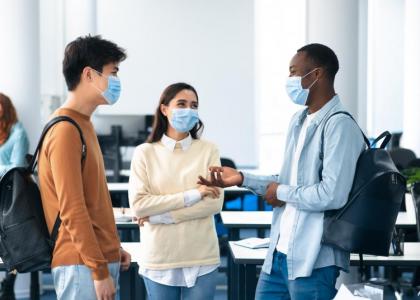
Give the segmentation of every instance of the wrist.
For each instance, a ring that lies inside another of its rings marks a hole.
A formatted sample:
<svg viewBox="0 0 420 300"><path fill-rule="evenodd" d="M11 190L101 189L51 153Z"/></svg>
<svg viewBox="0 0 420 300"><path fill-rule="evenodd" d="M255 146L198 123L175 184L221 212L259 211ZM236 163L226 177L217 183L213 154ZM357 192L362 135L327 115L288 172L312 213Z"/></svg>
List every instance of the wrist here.
<svg viewBox="0 0 420 300"><path fill-rule="evenodd" d="M244 181L244 177L243 173L239 171L240 178L241 176L240 183L239 182L238 186L242 186Z"/></svg>

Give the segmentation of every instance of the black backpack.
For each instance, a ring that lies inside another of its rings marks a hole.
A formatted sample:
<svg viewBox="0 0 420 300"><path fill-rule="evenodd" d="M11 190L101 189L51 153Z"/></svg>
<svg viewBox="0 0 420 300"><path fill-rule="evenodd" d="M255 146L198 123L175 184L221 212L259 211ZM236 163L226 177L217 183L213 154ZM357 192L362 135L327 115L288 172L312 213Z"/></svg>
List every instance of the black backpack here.
<svg viewBox="0 0 420 300"><path fill-rule="evenodd" d="M362 132L367 148L363 151L358 159L353 183L347 203L341 208L337 210L326 211L324 215L324 227L322 243L353 253L388 256L392 237L398 213L405 195L406 187L406 180L399 172L385 147L391 138L391 134L386 131L371 143ZM325 125L332 116L339 114L345 114L353 118L349 113L341 111L333 114L326 120ZM379 148L373 148L382 138L385 138ZM324 132L322 132L322 151L323 145ZM320 158L324 159L321 151Z"/></svg>
<svg viewBox="0 0 420 300"><path fill-rule="evenodd" d="M34 179L34 174L37 163L37 158L44 139L46 134L50 128L59 122L66 121L71 123L78 129L82 142L82 164L86 156L86 146L82 131L76 122L72 119L66 116L60 116L53 119L46 124L40 138L36 149L34 155L29 157L30 162L28 167L18 167L8 170L0 180L0 256L8 271L14 270L21 273L38 271L50 268L53 250L61 221L58 214L50 236L44 215L39 188Z"/></svg>

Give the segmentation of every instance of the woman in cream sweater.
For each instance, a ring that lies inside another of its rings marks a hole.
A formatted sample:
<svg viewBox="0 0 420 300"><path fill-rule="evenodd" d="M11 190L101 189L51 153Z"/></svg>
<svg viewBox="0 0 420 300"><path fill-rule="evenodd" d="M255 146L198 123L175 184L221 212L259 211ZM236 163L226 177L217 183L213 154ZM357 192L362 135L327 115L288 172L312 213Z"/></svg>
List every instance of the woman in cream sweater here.
<svg viewBox="0 0 420 300"><path fill-rule="evenodd" d="M199 139L203 126L198 116L198 108L199 104L197 92L192 86L184 83L177 83L165 88L156 111L153 129L148 142L137 147L132 160L129 188L129 198L131 207L139 220L141 236L142 260L139 272L144 279L148 295L150 300L193 299L205 300L214 298L217 270L220 263L219 249L213 216L221 210L223 202L223 189L197 185L198 176L207 176L209 166L220 165L219 153L215 145Z"/></svg>

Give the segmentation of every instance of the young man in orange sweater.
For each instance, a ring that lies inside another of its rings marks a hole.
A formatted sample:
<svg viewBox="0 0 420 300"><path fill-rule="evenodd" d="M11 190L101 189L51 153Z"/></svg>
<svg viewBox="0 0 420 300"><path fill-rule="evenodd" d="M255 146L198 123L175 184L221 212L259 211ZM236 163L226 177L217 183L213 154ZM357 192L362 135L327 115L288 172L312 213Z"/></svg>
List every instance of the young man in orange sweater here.
<svg viewBox="0 0 420 300"><path fill-rule="evenodd" d="M77 39L67 45L63 62L63 72L69 92L66 102L52 116L68 116L78 123L83 133L87 149L86 157L82 164L82 142L77 128L68 122L60 122L50 129L44 141L39 158L39 177L41 194L45 215L50 232L59 213L62 222L59 231L53 255L52 268L54 283L58 299L82 299L86 300L95 299L106 300L113 299L117 290L119 271L128 269L131 261L130 255L120 247L120 241L118 236L104 170L103 158L90 117L97 107L104 104L112 105L118 100L121 87L117 75L119 63L126 58L125 51L112 42L103 39L99 36L86 36Z"/></svg>

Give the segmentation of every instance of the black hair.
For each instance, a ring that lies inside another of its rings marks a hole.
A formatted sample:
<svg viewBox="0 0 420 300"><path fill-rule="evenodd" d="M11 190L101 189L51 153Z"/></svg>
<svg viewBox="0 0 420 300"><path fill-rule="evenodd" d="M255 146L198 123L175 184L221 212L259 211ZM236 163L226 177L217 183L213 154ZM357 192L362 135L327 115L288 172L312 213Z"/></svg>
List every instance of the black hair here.
<svg viewBox="0 0 420 300"><path fill-rule="evenodd" d="M297 52L305 52L306 54L313 62L317 67L321 67L325 69L328 77L332 81L334 81L336 75L339 69L339 63L338 59L336 55L332 49L324 45L317 43L312 43L314 44L309 44L297 50Z"/></svg>
<svg viewBox="0 0 420 300"><path fill-rule="evenodd" d="M110 63L118 63L126 59L126 55L125 50L121 48L114 43L110 41L103 39L99 35L93 36L88 35L88 36L80 37L66 45L63 62L63 74L69 91L74 90L80 82L81 75L84 68L88 66L102 73L104 66Z"/></svg>
<svg viewBox="0 0 420 300"><path fill-rule="evenodd" d="M160 141L163 135L167 132L168 126L168 120L166 116L164 116L160 108L162 104L167 106L176 96L180 92L184 90L188 90L192 91L195 95L198 102L198 94L193 86L189 85L190 84L180 82L171 85L166 88L161 95L159 103L155 113L153 127L152 131L147 140L148 143L152 143ZM204 123L200 120L190 131L190 134L193 139L199 139L201 135L204 128Z"/></svg>

